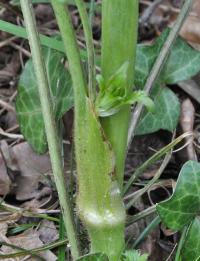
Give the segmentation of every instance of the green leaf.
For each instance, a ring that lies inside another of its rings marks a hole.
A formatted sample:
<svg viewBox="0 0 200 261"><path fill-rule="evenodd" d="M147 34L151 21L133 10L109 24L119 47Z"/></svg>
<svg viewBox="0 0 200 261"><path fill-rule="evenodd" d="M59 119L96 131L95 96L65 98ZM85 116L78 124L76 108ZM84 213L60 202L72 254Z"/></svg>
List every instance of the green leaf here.
<svg viewBox="0 0 200 261"><path fill-rule="evenodd" d="M178 118L175 109L171 108L172 104L170 100L165 99L165 101L162 105L163 100L163 96L157 93L161 89L163 85L168 84L172 84L176 83L180 81L186 80L197 74L200 70L200 52L195 50L191 47L183 40L179 37L178 37L171 50L168 58L166 64L162 70L159 78L155 84L151 97L152 99L156 98L155 105L155 111L161 110L159 113L159 117L155 124L155 118L153 123L150 122L150 118L152 118L152 115L146 111L142 114L142 128L141 123L137 130L137 134L145 134L153 132L160 129L165 129L171 131L173 131L176 126L178 122ZM143 44L138 45L137 52L136 63L135 84L137 88L142 89L144 86L148 76L157 57L169 33L169 29L165 30L158 39L157 38L154 44L148 46ZM179 107L178 99L171 93L172 100L176 100L175 107ZM178 110L178 113L180 111L180 107Z"/></svg>
<svg viewBox="0 0 200 261"><path fill-rule="evenodd" d="M76 260L79 261L109 261L108 257L104 254L102 253L94 253L96 254L91 254L83 256Z"/></svg>
<svg viewBox="0 0 200 261"><path fill-rule="evenodd" d="M187 224L193 220L198 213L199 215L200 207L200 163L193 161L189 161L184 164L180 172L175 190L172 196L167 200L158 204L157 206L157 210L159 214L161 219L165 224L168 227L174 230L180 230Z"/></svg>
<svg viewBox="0 0 200 261"><path fill-rule="evenodd" d="M159 82L167 84L174 84L180 81L186 80L197 74L200 70L200 52L194 49L190 46L180 37L178 37L175 42L170 52L169 56L165 65L160 73ZM166 40L169 33L169 29L167 29L156 39L154 44L151 45L139 44L137 48L136 63L135 85L140 88L143 88L147 78L157 57L159 54L162 47Z"/></svg>
<svg viewBox="0 0 200 261"><path fill-rule="evenodd" d="M166 84L174 84L178 82L190 79L193 76L197 74L200 70L200 52L194 49L190 46L182 39L178 37L170 53L169 58L161 73L160 80Z"/></svg>
<svg viewBox="0 0 200 261"><path fill-rule="evenodd" d="M200 217L196 217L189 227L189 230L186 236L185 241L183 247L181 251L182 261L188 261L188 260L192 261L196 261L200 260L200 242L199 238L200 234Z"/></svg>
<svg viewBox="0 0 200 261"><path fill-rule="evenodd" d="M163 129L171 131L175 129L179 118L180 110L180 106L179 101L176 95L169 89L165 87L161 89L159 89L159 90L154 98L154 107L155 107L153 111L146 112L143 114L141 119L136 129L136 134L139 135L150 133L154 132L160 129Z"/></svg>
<svg viewBox="0 0 200 261"><path fill-rule="evenodd" d="M170 30L166 30L158 37L152 45L140 44L138 44L136 54L136 66L135 71L136 69L135 76L135 86L140 89L143 89L144 86L148 76L155 62L157 57L159 54L162 47L162 46L167 38L169 31Z"/></svg>
<svg viewBox="0 0 200 261"><path fill-rule="evenodd" d="M20 124L21 131L24 136L32 146L34 150L40 153L43 153L47 151L47 142L45 132L44 124L42 115L40 102L36 79L34 72L33 64L31 58L26 64L20 78L18 85L18 93L16 103L17 116ZM53 103L53 108L57 122L63 115L63 114L71 108L73 104L73 93L70 75L64 67L61 61L63 54L49 48L43 49L43 54L45 61L48 79L50 84L51 92L51 96Z"/></svg>
<svg viewBox="0 0 200 261"><path fill-rule="evenodd" d="M123 254L122 260L125 261L147 261L148 259L148 255L144 254L145 255L140 255L140 253L136 250L129 250L124 253L126 254Z"/></svg>

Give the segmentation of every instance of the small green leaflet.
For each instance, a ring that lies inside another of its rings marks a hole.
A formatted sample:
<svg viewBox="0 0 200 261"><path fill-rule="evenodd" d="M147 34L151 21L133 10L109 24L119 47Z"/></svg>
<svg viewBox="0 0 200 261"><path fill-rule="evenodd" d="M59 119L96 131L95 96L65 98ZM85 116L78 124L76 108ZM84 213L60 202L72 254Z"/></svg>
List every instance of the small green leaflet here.
<svg viewBox="0 0 200 261"><path fill-rule="evenodd" d="M104 254L102 253L93 253L95 254L91 254L83 256L76 260L77 261L109 261L108 257Z"/></svg>
<svg viewBox="0 0 200 261"><path fill-rule="evenodd" d="M99 85L99 93L96 100L95 104L97 115L101 117L105 117L110 116L118 112L122 107L123 106L127 104L133 104L137 102L141 102L145 105L146 105L148 109L152 111L154 107L154 105L151 99L142 91L132 91L131 93L127 93L127 73L129 65L129 63L125 62L110 78L107 83L100 74L97 76L97 80Z"/></svg>
<svg viewBox="0 0 200 261"><path fill-rule="evenodd" d="M180 172L175 190L173 194L170 198L165 201L158 204L157 206L157 210L159 214L161 219L166 226L174 230L180 230L186 225L192 221L200 212L200 163L193 161L189 161L184 164Z"/></svg>
<svg viewBox="0 0 200 261"><path fill-rule="evenodd" d="M157 82L156 82L151 95L153 100L155 96L155 110L158 115L158 111L161 110L158 117L151 115L151 112L144 111L142 115L141 119L136 130L136 134L145 134L154 132L160 129L165 129L170 131L174 130L178 122L178 118L176 109L178 108L178 114L180 111L180 105L177 98L173 92L166 91L160 92L164 85L169 84L174 84L180 81L187 80L198 73L200 70L200 52L195 50L191 47L183 40L179 37L178 37L171 50L170 54ZM137 48L136 64L135 81L135 86L140 89L143 89L147 78L156 59L168 35L169 31L168 29L163 32L159 38L157 38L154 44L148 46L143 44L139 44ZM174 110L172 107L172 99L174 102L173 106ZM169 94L171 98L169 100Z"/></svg>
<svg viewBox="0 0 200 261"><path fill-rule="evenodd" d="M184 244L182 248L181 253L182 261L189 261L187 260L194 261L199 261L200 259L200 239L199 241L200 233L200 217L196 217L192 223L190 224L189 229L186 236Z"/></svg>
<svg viewBox="0 0 200 261"><path fill-rule="evenodd" d="M148 256L147 254L141 255L140 254L137 250L130 250L126 251L123 255L121 259L121 261L146 261L148 260Z"/></svg>
<svg viewBox="0 0 200 261"><path fill-rule="evenodd" d="M34 150L40 153L46 152L48 148L47 143L43 119L41 109L36 79L35 77L33 64L31 58L26 64L22 73L18 85L18 93L16 101L16 109L21 131L24 136L32 146ZM51 96L53 103L53 109L57 122L63 116L65 112L69 110L73 105L73 93L71 79L69 72L65 68L61 61L63 54L59 52L49 48L43 48L43 56L45 61L47 74L50 85L51 92Z"/></svg>

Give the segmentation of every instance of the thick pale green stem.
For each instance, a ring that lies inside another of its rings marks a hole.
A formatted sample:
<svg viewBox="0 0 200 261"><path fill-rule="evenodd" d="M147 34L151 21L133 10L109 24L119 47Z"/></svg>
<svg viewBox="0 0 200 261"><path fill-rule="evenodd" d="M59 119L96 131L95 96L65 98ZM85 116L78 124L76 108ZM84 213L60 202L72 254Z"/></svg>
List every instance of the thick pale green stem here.
<svg viewBox="0 0 200 261"><path fill-rule="evenodd" d="M75 149L77 169L78 179L78 197L77 201L79 214L88 231L91 242L91 252L102 252L106 253L111 261L115 261L119 259L121 253L124 247L124 234L125 212L118 185L116 178L114 158L111 147L106 137L94 110L93 101L87 97L86 86L81 65L76 43L68 10L64 8L64 5L54 0L52 0L52 3L63 40L68 60L73 82L75 105Z"/></svg>
<svg viewBox="0 0 200 261"><path fill-rule="evenodd" d="M32 9L32 5L30 0L21 0L21 5L24 18L25 22L31 50L35 73L37 79L41 105L43 117L44 120L47 138L52 167L56 185L58 192L59 199L63 215L63 219L66 227L68 239L70 240L72 254L75 259L79 257L79 251L77 245L77 241L72 219L70 206L70 202L69 197L66 190L65 183L63 168L60 146L58 138L58 134L56 128L55 119L54 119L50 93L44 62L42 58L41 47L40 47L38 34L36 29L36 25Z"/></svg>
<svg viewBox="0 0 200 261"><path fill-rule="evenodd" d="M129 61L129 68L128 70L127 85L123 87L129 91L133 88L134 70L136 48L138 24L138 0L102 0L102 52L101 63L102 75L106 82L125 62ZM116 159L116 172L118 181L121 187L123 183L124 168L124 164L126 152L128 130L130 118L130 106L125 106L119 113L113 116L101 119L107 137L111 143Z"/></svg>

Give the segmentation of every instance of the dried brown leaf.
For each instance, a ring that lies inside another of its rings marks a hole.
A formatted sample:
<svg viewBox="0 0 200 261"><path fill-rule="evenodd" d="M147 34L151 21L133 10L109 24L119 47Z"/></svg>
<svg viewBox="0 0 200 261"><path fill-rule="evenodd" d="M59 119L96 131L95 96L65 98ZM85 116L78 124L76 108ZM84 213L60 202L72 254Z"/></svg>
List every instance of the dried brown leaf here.
<svg viewBox="0 0 200 261"><path fill-rule="evenodd" d="M7 195L10 191L11 185L11 181L8 175L7 170L4 159L0 150L0 195Z"/></svg>
<svg viewBox="0 0 200 261"><path fill-rule="evenodd" d="M194 125L195 111L194 107L190 99L188 98L183 101L181 105L181 111L180 124L182 128L183 132L193 132ZM186 137L186 141L188 144L186 148L186 149L188 160L197 160L197 157L193 144L194 137L192 136L188 137Z"/></svg>
<svg viewBox="0 0 200 261"><path fill-rule="evenodd" d="M48 244L59 239L59 234L57 229L54 223L54 222L46 220L43 220L40 225L40 227L38 231L39 237L42 241L43 243Z"/></svg>
<svg viewBox="0 0 200 261"><path fill-rule="evenodd" d="M27 142L23 142L14 146L11 150L12 157L17 164L20 175L16 176L16 180L15 181L17 185L15 191L17 200L26 200L31 199L35 197L38 197L38 193L40 193L39 184L47 185L47 180L44 175L50 172L51 166L49 157L47 154L43 155L36 154L31 147Z"/></svg>
<svg viewBox="0 0 200 261"><path fill-rule="evenodd" d="M31 229L30 229L19 235L10 237L9 238L10 243L17 246L27 250L30 250L34 248L42 247L44 245L43 244L39 237L39 234L35 231ZM58 259L57 258L51 251L47 250L39 253L38 254L46 260L50 261L54 261ZM8 254L12 253L17 252L17 250L13 248L6 246L2 246L2 248L1 249L4 254ZM22 260L22 257L18 257L10 259L12 258L4 259L4 260L9 261L13 260L18 261ZM31 257L27 260L32 261L37 261L40 260L36 257Z"/></svg>

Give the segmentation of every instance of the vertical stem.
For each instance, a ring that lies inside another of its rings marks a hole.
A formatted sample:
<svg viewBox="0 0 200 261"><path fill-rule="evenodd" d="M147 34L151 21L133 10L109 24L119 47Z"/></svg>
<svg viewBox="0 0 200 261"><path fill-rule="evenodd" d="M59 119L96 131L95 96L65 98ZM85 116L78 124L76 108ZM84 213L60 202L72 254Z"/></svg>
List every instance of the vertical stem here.
<svg viewBox="0 0 200 261"><path fill-rule="evenodd" d="M95 0L90 0L90 5L89 14L89 18L91 29L93 24L94 13L95 9L94 11L95 7Z"/></svg>
<svg viewBox="0 0 200 261"><path fill-rule="evenodd" d="M94 54L94 48L93 41L92 32L88 17L86 10L85 4L84 4L83 0L75 0L76 4L78 8L83 26L86 42L87 51L88 59L88 73L89 83L88 81L89 96L93 101L95 97L95 91L96 93L95 86L95 73Z"/></svg>
<svg viewBox="0 0 200 261"><path fill-rule="evenodd" d="M185 226L183 229L183 230L181 234L181 238L180 238L176 254L175 261L180 261L181 259L181 252L186 236L186 235L188 231L188 226Z"/></svg>
<svg viewBox="0 0 200 261"><path fill-rule="evenodd" d="M69 12L65 4L60 2L56 0L51 0L52 5L61 34L63 41L65 51L68 59L70 71L72 77L75 99L75 111L79 111L84 110L84 106L86 101L86 80L83 71L81 63L80 55L75 36Z"/></svg>
<svg viewBox="0 0 200 261"><path fill-rule="evenodd" d="M59 198L61 209L63 213L63 217L66 228L69 241L71 245L71 249L72 255L74 259L78 258L79 253L75 231L72 217L71 213L70 202L68 194L65 187L65 181L64 177L62 159L60 149L58 136L56 128L55 120L53 114L49 88L44 62L42 58L41 48L40 46L38 34L36 28L36 24L30 0L21 0L21 6L25 22L31 50L34 67L35 72L38 83L38 87L41 105L43 117L44 120L47 138L52 167Z"/></svg>
<svg viewBox="0 0 200 261"><path fill-rule="evenodd" d="M129 67L128 72L127 83L125 87L127 91L131 91L134 75L134 70L137 38L138 18L138 0L128 0L124 1L120 0L102 0L102 54L101 61L102 75L106 81L110 78L112 74L116 72L124 62L129 62ZM124 167L125 156L126 152L127 136L130 117L130 106L125 106L118 114L108 117L102 119L102 124L107 137L111 143L116 157L116 172L118 181L121 187L123 183Z"/></svg>

